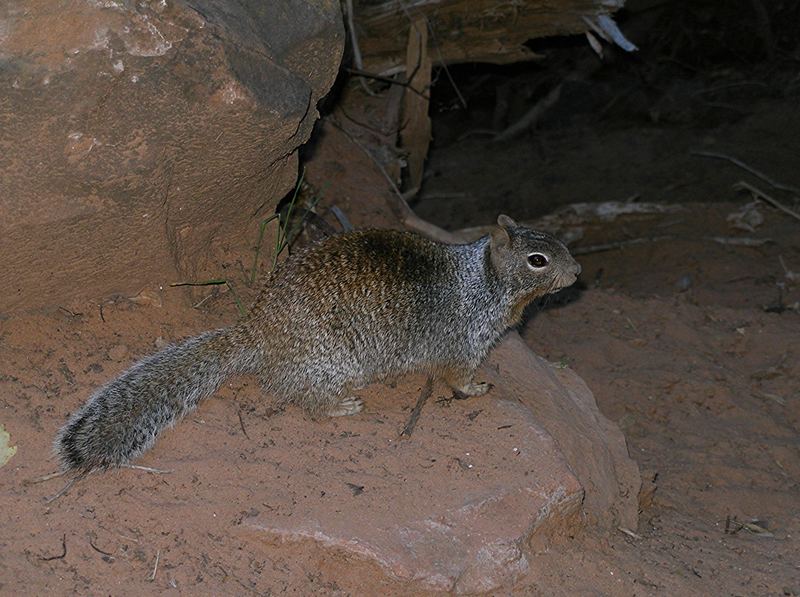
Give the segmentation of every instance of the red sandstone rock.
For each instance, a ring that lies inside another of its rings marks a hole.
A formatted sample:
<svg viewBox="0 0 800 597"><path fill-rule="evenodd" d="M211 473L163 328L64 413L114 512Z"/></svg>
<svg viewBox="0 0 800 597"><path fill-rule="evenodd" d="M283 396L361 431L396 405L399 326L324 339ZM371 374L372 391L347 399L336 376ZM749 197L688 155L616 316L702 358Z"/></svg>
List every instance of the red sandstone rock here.
<svg viewBox="0 0 800 597"><path fill-rule="evenodd" d="M304 446L306 461L317 465L288 476L278 496L270 497L268 510L246 519L243 524L261 534L269 543L306 542L339 557L375 564L391 579L418 583L421 588L469 593L486 592L510 586L536 564L528 547L532 537L572 530L581 518L595 522L636 526L638 469L628 457L621 433L599 413L590 392L574 373L557 369L532 353L515 333L500 344L479 376L496 384L489 396L452 402L447 409L430 400L411 439L397 439L398 425L377 424L370 414L341 423L351 430L324 444ZM394 392L410 400L418 385L404 384ZM336 454L336 464L328 462L327 454Z"/></svg>
<svg viewBox="0 0 800 597"><path fill-rule="evenodd" d="M344 42L339 2L186 0L136 2L73 0L56 3L45 0L11 0L0 4L0 255L0 312L48 306L82 296L93 298L114 293L134 295L143 288L219 272L203 271L213 252L253 244L260 218L291 188L297 174L295 149L308 138L317 115L315 105L335 79Z"/></svg>

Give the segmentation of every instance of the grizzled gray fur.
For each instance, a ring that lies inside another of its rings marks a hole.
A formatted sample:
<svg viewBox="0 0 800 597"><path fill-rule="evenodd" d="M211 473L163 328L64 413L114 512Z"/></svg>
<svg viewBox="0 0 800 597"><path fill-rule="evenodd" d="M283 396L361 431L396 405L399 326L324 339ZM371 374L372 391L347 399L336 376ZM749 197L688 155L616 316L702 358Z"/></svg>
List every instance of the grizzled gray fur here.
<svg viewBox="0 0 800 597"><path fill-rule="evenodd" d="M230 374L257 374L265 393L273 394L282 402L297 404L313 414L346 415L361 411L361 402L351 396L352 390L371 382L411 372L424 372L439 377L467 396L486 394L489 385L472 382L475 371L504 331L519 323L525 306L538 297L572 284L581 270L564 245L551 236L517 224L502 215L492 233L468 245L444 245L405 231L369 230L335 236L289 257L269 278L247 318L232 327L202 334L143 359L95 393L71 417L56 438L56 450L64 470L83 472L126 464L152 446L158 434L215 392Z"/></svg>

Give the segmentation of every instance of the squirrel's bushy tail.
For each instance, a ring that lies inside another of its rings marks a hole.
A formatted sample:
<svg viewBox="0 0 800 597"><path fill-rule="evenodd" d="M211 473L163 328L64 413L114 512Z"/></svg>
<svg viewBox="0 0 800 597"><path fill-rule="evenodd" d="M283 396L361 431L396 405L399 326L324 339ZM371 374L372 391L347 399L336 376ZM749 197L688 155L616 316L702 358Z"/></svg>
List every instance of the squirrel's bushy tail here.
<svg viewBox="0 0 800 597"><path fill-rule="evenodd" d="M248 369L252 362L252 354L232 340L233 329L222 329L205 333L167 348L138 362L111 382L97 390L71 417L59 432L55 442L55 448L63 470L83 472L126 464L149 448L162 430L172 425L204 399L214 393L228 376Z"/></svg>

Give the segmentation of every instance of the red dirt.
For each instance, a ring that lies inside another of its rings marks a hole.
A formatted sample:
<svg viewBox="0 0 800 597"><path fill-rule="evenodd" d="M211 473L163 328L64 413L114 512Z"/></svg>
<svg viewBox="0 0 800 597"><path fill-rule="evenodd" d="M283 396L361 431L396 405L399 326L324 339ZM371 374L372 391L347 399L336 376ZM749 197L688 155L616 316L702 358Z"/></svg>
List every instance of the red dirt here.
<svg viewBox="0 0 800 597"><path fill-rule="evenodd" d="M524 336L535 351L552 360L562 360L582 376L593 390L601 410L624 430L632 457L658 486L652 504L642 513L636 539L623 534L567 544L540 556L546 574L530 586L550 595L554 584L570 595L593 588L603 594L637 594L800 595L800 482L800 394L800 361L797 340L800 335L799 312L767 313L761 306L773 304L778 293L767 272L778 278L776 252L798 265L796 222L771 211L757 235L774 238L777 244L765 249L723 247L696 239L626 250L613 258L608 252L581 257L586 281L592 281L602 267L605 272L573 302L541 312L528 323ZM675 233L688 238L730 233L722 216L739 206L721 204L688 208ZM681 293L673 285L684 274L691 273L695 286ZM636 277L631 269L646 262L660 265ZM740 525L754 520L769 533L757 534ZM624 229L635 234L637 225L605 228L611 237ZM796 287L783 297L788 305L800 299Z"/></svg>
<svg viewBox="0 0 800 597"><path fill-rule="evenodd" d="M777 261L780 254L789 270L800 272L799 222L761 205L766 220L753 234L732 230L724 218L742 204L699 204L666 218L640 218L589 229L583 245L646 235L665 227L675 239L581 257L584 289L563 303L555 299L524 328L523 337L536 352L577 372L594 392L601 410L624 430L632 456L658 487L651 500L645 498L638 528L607 534L585 531L533 550L530 572L514 588L518 595L800 595L800 440L799 291ZM176 470L164 476L125 469L81 482L51 506L41 501L62 487L60 479L28 486L22 483L54 468L46 458L55 429L88 392L160 343L233 321L237 315L231 293L215 287L198 291L215 297L193 310L180 289L153 290L136 300L63 305L61 310L0 320L0 419L20 449L0 474L4 534L0 538L0 593L137 594L172 591L199 594L290 592L332 594L410 594L409 586L388 580L377 567L341 565L342 560L292 544L267 544L240 525L243 520L293 503L286 478L296 466L318 467L314 449L346 432L341 421L313 423L294 410L274 411L249 380L236 380L163 438L140 464ZM386 222L382 177L358 150L330 131L320 139L308 178L360 226ZM751 236L773 240L758 248L717 244L709 236ZM405 419L400 407L378 399L366 412L396 423ZM251 258L245 254L218 266L235 281ZM698 187L697 198L733 199L726 187ZM289 459L271 462L275 444L295 447ZM259 486L277 498L253 506L251 496ZM777 178L798 180L789 168L770 172ZM246 304L253 294L242 283L235 285ZM410 409L417 386L411 385L403 407ZM333 492L350 491L346 478Z"/></svg>

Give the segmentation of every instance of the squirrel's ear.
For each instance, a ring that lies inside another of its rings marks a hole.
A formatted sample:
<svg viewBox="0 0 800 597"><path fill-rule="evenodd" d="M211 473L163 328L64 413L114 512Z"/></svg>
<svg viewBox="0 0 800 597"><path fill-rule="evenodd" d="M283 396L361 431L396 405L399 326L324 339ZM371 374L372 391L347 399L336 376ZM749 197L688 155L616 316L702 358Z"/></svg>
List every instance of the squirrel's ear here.
<svg viewBox="0 0 800 597"><path fill-rule="evenodd" d="M500 247L508 247L511 241L508 231L501 223L498 227L493 227L490 233L491 239L491 247L494 249ZM498 220L499 223L500 218Z"/></svg>
<svg viewBox="0 0 800 597"><path fill-rule="evenodd" d="M502 227L507 228L518 227L517 223L510 217L504 214L500 214L497 219L497 224Z"/></svg>

